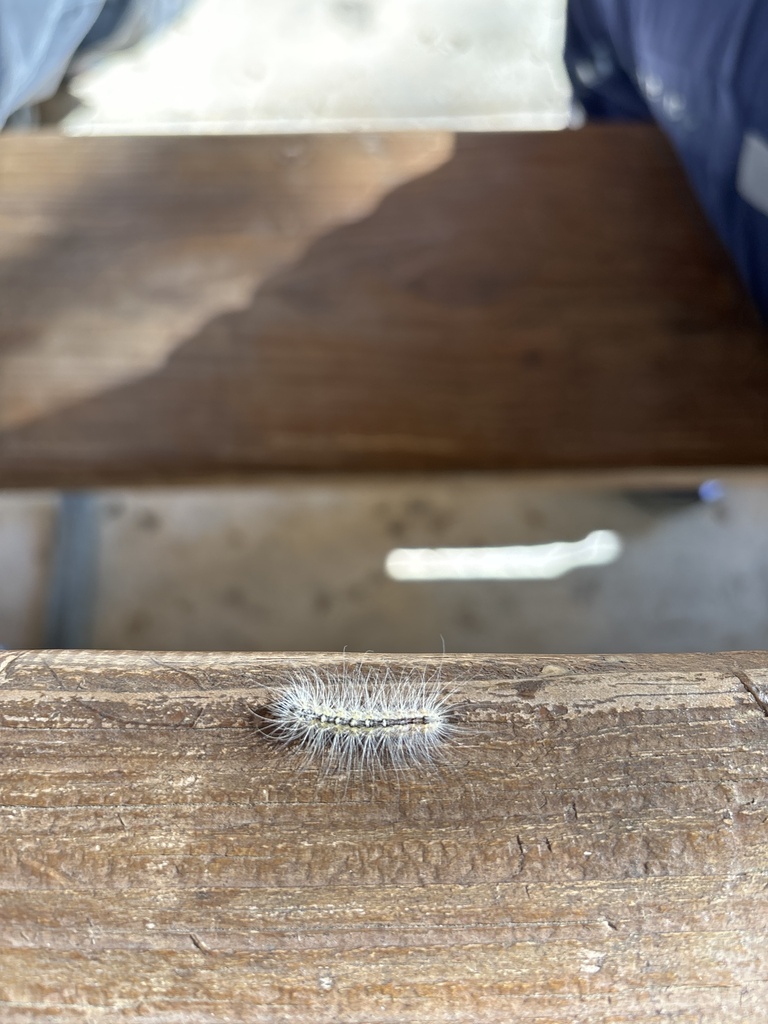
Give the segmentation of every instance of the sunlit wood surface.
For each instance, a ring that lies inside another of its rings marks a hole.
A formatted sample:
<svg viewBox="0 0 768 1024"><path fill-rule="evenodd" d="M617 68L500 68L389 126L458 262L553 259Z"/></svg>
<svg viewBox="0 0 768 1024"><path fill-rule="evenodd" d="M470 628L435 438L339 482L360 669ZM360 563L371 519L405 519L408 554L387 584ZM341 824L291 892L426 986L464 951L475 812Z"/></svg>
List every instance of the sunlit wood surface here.
<svg viewBox="0 0 768 1024"><path fill-rule="evenodd" d="M644 125L606 125L565 132L500 135L413 135L222 138L70 138L6 135L0 147L0 484L72 486L182 479L247 478L266 470L536 469L765 464L768 459L768 339L659 131Z"/></svg>

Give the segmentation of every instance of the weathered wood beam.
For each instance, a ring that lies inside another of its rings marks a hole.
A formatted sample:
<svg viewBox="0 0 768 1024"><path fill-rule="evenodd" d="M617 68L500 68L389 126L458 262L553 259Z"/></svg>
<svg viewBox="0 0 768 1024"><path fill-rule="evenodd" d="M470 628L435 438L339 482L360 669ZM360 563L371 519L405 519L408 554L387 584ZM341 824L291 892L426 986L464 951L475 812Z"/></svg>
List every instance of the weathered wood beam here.
<svg viewBox="0 0 768 1024"><path fill-rule="evenodd" d="M249 707L267 702L298 665L338 670L340 656L75 652L5 652L0 661L0 1018L6 1024L105 1022L209 1024L214 1021L385 1024L392 1022L697 1022L758 1024L768 998L768 654L559 657L365 657L372 664L434 672L461 702L464 727L438 769L343 780L303 768L292 753L272 747L257 731Z"/></svg>

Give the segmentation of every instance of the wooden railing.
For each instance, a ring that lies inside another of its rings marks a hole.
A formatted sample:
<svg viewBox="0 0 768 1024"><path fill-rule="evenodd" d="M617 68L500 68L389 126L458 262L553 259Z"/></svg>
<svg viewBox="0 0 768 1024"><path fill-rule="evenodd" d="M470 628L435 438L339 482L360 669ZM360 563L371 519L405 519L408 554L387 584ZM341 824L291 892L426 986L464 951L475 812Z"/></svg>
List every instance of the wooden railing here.
<svg viewBox="0 0 768 1024"><path fill-rule="evenodd" d="M373 665L435 674L457 704L461 727L436 766L361 776L315 769L262 734L251 710L268 704L299 667L338 671L340 656L73 652L8 653L0 662L0 808L0 1019L9 1022L153 1021L339 1022L545 1021L761 1021L768 992L768 720L768 655L760 654L560 657L366 658Z"/></svg>

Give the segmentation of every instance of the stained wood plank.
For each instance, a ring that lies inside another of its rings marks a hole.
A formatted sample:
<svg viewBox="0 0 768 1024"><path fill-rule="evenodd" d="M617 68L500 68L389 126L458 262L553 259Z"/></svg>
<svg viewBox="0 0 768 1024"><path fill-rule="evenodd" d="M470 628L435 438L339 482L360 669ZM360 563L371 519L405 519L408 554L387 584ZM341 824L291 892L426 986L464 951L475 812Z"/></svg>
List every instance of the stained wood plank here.
<svg viewBox="0 0 768 1024"><path fill-rule="evenodd" d="M299 769L294 756L269 746L256 732L247 706L264 702L298 665L339 668L338 656L78 652L24 652L2 654L0 676L0 1017L9 1023L111 1021L200 1024L216 1021L398 1022L631 1021L750 1022L761 1020L768 991L768 659L764 653L622 657L365 657L373 664L440 672L462 706L463 729L440 769L349 781Z"/></svg>
<svg viewBox="0 0 768 1024"><path fill-rule="evenodd" d="M0 481L9 484L74 485L249 476L268 470L512 469L763 464L768 460L768 338L696 205L666 142L653 127L608 125L566 133L458 136L388 136L373 138L0 139L0 211L4 258L0 282Z"/></svg>

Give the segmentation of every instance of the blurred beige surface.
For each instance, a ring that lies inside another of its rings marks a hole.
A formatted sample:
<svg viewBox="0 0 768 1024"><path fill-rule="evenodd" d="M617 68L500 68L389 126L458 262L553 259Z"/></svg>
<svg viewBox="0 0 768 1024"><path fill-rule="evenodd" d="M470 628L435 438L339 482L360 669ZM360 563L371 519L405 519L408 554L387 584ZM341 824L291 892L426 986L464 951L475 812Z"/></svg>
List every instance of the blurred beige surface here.
<svg viewBox="0 0 768 1024"><path fill-rule="evenodd" d="M724 498L709 504L692 501L700 474L636 474L591 476L486 474L432 477L266 479L262 486L94 491L84 540L92 549L62 560L71 578L59 581L62 600L85 601L86 607L64 609L90 625L79 643L102 648L217 650L313 650L440 651L444 642L448 652L600 652L764 649L768 630L768 480L763 472L723 475ZM384 560L395 547L530 545L581 539L595 529L616 531L623 550L611 564L578 568L555 580L400 582L387 577ZM0 642L9 647L45 646L48 593L51 582L58 497L45 491L0 494ZM98 565L94 580L87 577L92 562Z"/></svg>
<svg viewBox="0 0 768 1024"><path fill-rule="evenodd" d="M678 651L764 648L768 629L768 482L763 474L726 476L724 499L711 505L686 502L680 474L673 478L480 475L273 481L261 487L105 492L99 497L99 569L91 642L98 647L193 649L440 651L444 637L447 651L566 652ZM613 564L577 569L558 579L535 581L400 582L387 578L383 562L393 547L519 545L578 540L594 529L611 529L620 536L624 551Z"/></svg>
<svg viewBox="0 0 768 1024"><path fill-rule="evenodd" d="M59 500L56 494L47 491L0 493L0 646L12 648L39 647L44 644L45 625L58 504Z"/></svg>

